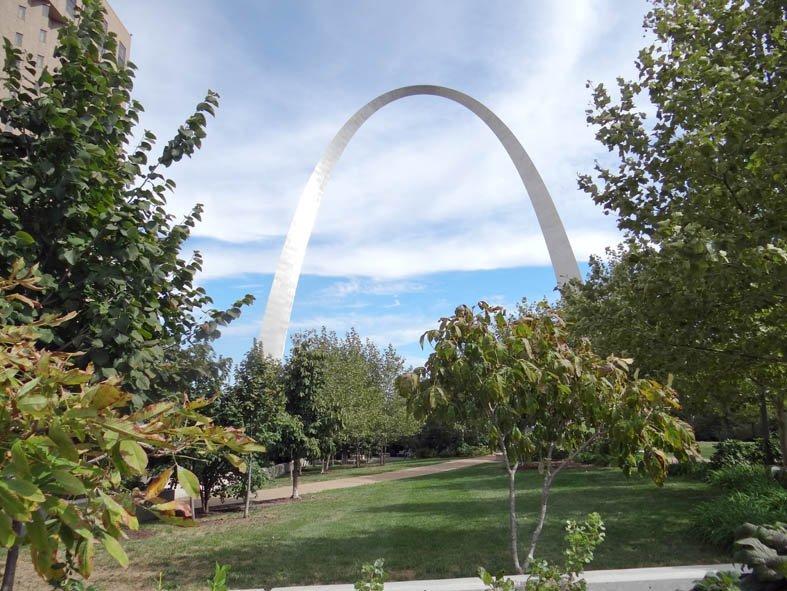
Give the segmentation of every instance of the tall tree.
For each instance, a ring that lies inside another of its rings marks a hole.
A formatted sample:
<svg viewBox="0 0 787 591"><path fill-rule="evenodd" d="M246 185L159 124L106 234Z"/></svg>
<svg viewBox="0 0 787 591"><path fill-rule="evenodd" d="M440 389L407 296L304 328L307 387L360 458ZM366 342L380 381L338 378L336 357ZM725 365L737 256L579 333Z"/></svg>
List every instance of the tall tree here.
<svg viewBox="0 0 787 591"><path fill-rule="evenodd" d="M618 214L618 225L625 233L624 249L607 265L597 262L584 289L566 291L570 315L579 322L579 330L600 341L602 332L617 324L616 340L650 370L663 370L666 364L689 380L696 376L727 379L737 374L767 396L779 415L782 444L787 452L787 56L785 54L787 9L781 0L653 0L644 25L655 41L640 52L634 81L619 79L617 99L602 84L595 87L588 122L597 127L597 139L614 154L612 166L596 165L596 176L581 176L580 186L609 212ZM591 301L570 312L578 297Z"/></svg>
<svg viewBox="0 0 787 591"><path fill-rule="evenodd" d="M652 380L640 379L629 372L630 360L614 357L601 358L593 352L586 340L571 344L570 334L558 314L543 304L518 317L509 319L504 309L480 302L478 312L460 305L452 316L441 319L439 327L422 335L434 348L425 365L401 377L396 385L418 416L441 415L469 423L486 432L502 453L508 475L509 499L510 549L514 567L521 573L529 569L544 525L550 492L557 475L581 452L600 440L609 442L611 455L625 471L643 470L659 485L665 479L668 452L683 458L696 452L691 428L671 414L679 407L675 391ZM516 508L516 474L521 464L537 460L543 478L539 512L524 559L521 563ZM564 453L563 460L556 460L558 450Z"/></svg>
<svg viewBox="0 0 787 591"><path fill-rule="evenodd" d="M8 269L17 258L39 263L47 293L41 300L43 311L61 315L77 311L77 318L46 333L49 349L81 354L74 360L83 368L92 363L98 379L120 376L137 403L168 390L179 369L177 352L184 340L216 335L219 326L237 317L250 295L227 311L204 311L212 302L204 290L193 283L203 261L196 251L188 261L180 253L203 209L198 205L178 223L166 209L167 194L176 184L162 174L167 168L202 147L207 119L218 105L218 95L211 91L157 156L151 155L155 136L146 130L134 148L130 149L143 107L131 97L135 65L117 62L115 35L104 30L104 7L99 0L84 0L78 18L62 25L55 53L61 63L55 71L38 72L32 55L24 55L6 39L3 85L7 94L0 102L0 269Z"/></svg>
<svg viewBox="0 0 787 591"><path fill-rule="evenodd" d="M270 449L279 444L281 437L285 408L283 367L280 362L265 353L261 343L255 341L236 370L234 384L221 399L222 413L227 424L244 427L246 433L254 438L256 442ZM250 498L253 487L254 465L260 466L266 459L261 454L251 455L246 458L248 463L244 488L244 515L248 517Z"/></svg>
<svg viewBox="0 0 787 591"><path fill-rule="evenodd" d="M302 466L302 460L316 456L319 452L318 442L319 420L318 396L325 379L324 355L314 341L306 340L294 346L287 361L285 369L285 408L290 420L283 424L281 445L286 450L291 463L290 469L292 480L292 499L300 499L299 482Z"/></svg>

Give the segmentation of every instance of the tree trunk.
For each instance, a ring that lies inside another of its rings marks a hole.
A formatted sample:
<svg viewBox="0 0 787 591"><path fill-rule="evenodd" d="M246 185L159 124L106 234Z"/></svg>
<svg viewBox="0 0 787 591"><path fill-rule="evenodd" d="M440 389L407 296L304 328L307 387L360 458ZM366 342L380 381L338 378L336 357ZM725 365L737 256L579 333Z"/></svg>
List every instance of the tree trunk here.
<svg viewBox="0 0 787 591"><path fill-rule="evenodd" d="M356 444L355 465L356 469L360 467L360 444Z"/></svg>
<svg viewBox="0 0 787 591"><path fill-rule="evenodd" d="M779 440L782 457L782 469L787 471L787 401L784 394L777 396L776 407L778 420Z"/></svg>
<svg viewBox="0 0 787 591"><path fill-rule="evenodd" d="M518 549L518 527L516 511L516 474L518 467L518 461L511 465L506 449L505 444L501 442L501 448L508 476L509 502L509 519L510 549L515 570L519 574L525 573L520 565Z"/></svg>
<svg viewBox="0 0 787 591"><path fill-rule="evenodd" d="M251 495L252 479L253 459L251 455L249 455L247 463L247 467L246 482L244 498L244 509L243 518L249 518Z"/></svg>
<svg viewBox="0 0 787 591"><path fill-rule="evenodd" d="M767 390L761 387L759 396L760 424L760 430L763 441L764 462L766 466L770 466L775 463L774 456L769 442L770 436L770 432L767 403Z"/></svg>
<svg viewBox="0 0 787 591"><path fill-rule="evenodd" d="M548 505L548 500L551 488L552 478L551 469L548 468L545 476L541 494L539 517L535 528L531 537L531 541L528 553L525 560L524 569L526 572L534 558L536 546L539 538L542 532Z"/></svg>
<svg viewBox="0 0 787 591"><path fill-rule="evenodd" d="M0 585L0 591L13 591L15 580L16 568L18 560L20 548L18 542L8 550L6 558L4 572L2 582ZM24 526L19 521L12 521L12 528L17 537L22 537Z"/></svg>
<svg viewBox="0 0 787 591"><path fill-rule="evenodd" d="M510 546L515 570L519 574L523 574L524 571L519 562L518 547L518 524L516 512L516 477L517 465L507 468L508 473L509 495L509 517L510 539Z"/></svg>
<svg viewBox="0 0 787 591"><path fill-rule="evenodd" d="M295 500L300 500L299 485L301 469L301 462L300 458L295 459L297 460L292 461L291 466L292 492L291 498Z"/></svg>
<svg viewBox="0 0 787 591"><path fill-rule="evenodd" d="M203 514L209 514L209 509L210 493L207 491L210 490L207 486L203 486L200 491L200 495L201 507Z"/></svg>

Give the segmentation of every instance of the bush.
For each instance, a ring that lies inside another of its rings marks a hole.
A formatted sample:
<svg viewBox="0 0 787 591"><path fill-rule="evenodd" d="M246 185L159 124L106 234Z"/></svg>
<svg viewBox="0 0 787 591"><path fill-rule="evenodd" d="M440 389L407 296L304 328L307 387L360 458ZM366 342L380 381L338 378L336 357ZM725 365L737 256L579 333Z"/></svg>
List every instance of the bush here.
<svg viewBox="0 0 787 591"><path fill-rule="evenodd" d="M727 494L720 498L702 503L692 512L692 531L702 540L721 548L731 549L735 537L735 532L741 523L749 522L759 525L775 522L787 516L787 492L761 468L749 466L735 466L711 472L707 481Z"/></svg>
<svg viewBox="0 0 787 591"><path fill-rule="evenodd" d="M729 439L718 443L715 451L710 460L711 466L715 469L731 466L741 465L762 464L764 460L764 456L761 443L755 442L749 442L733 439Z"/></svg>
<svg viewBox="0 0 787 591"><path fill-rule="evenodd" d="M762 466L738 465L711 471L707 476L708 483L721 490L729 492L766 490L773 488L774 482L768 472Z"/></svg>
<svg viewBox="0 0 787 591"><path fill-rule="evenodd" d="M677 462L673 463L668 466L668 475L671 477L687 477L702 480L707 479L710 468L709 464L706 462L689 461L687 462Z"/></svg>
<svg viewBox="0 0 787 591"><path fill-rule="evenodd" d="M456 449L456 455L460 457L474 457L479 456L486 455L490 453L489 447L480 445L472 445L462 442Z"/></svg>
<svg viewBox="0 0 787 591"><path fill-rule="evenodd" d="M739 574L735 572L727 571L711 574L707 574L702 580L696 581L694 586L691 591L741 591Z"/></svg>

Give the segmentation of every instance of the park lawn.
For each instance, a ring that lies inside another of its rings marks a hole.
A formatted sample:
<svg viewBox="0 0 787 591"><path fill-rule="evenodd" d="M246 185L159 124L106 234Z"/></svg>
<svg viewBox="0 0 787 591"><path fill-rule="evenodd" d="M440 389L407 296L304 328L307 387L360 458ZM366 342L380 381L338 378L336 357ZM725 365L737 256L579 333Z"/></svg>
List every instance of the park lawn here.
<svg viewBox="0 0 787 591"><path fill-rule="evenodd" d="M352 464L334 466L325 474L321 474L319 465L304 468L301 477L300 483L315 482L350 477L371 475L420 466L425 466L445 462L455 458L429 458L427 459L389 459L385 465L373 464L366 464L357 468ZM288 473L277 478L266 481L260 488L272 488L290 485L290 478Z"/></svg>
<svg viewBox="0 0 787 591"><path fill-rule="evenodd" d="M698 444L702 457L706 459L710 459L713 454L716 450L717 442L713 441L699 441Z"/></svg>
<svg viewBox="0 0 787 591"><path fill-rule="evenodd" d="M103 591L133 591L153 589L160 572L171 589L194 591L202 588L215 563L230 564L230 587L236 589L302 584L354 581L361 565L383 556L390 580L473 576L478 566L511 572L507 540L506 481L500 465L488 464L439 474L315 494L301 501L257 506L248 521L233 515L215 515L200 521L198 528L179 529L163 524L144 525L141 535L125 544L133 565L126 571L113 566L108 557L100 554L93 582ZM560 558L564 521L596 510L601 513L607 528L607 540L598 550L592 568L618 568L654 565L704 564L728 561L727 555L693 541L689 531L689 512L699 502L714 496L705 483L674 477L662 489L639 477L628 479L613 469L570 469L557 478L544 534L537 555L551 560ZM538 504L538 473L531 471L520 474L518 501L522 536L528 536ZM19 590L30 591L42 588L27 563L20 566Z"/></svg>

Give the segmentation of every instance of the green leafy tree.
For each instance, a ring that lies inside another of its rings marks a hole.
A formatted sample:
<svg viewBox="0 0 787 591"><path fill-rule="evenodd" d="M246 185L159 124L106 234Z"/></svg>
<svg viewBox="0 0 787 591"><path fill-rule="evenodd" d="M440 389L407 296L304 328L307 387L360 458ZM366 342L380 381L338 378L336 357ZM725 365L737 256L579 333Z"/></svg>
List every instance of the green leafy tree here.
<svg viewBox="0 0 787 591"><path fill-rule="evenodd" d="M399 378L397 388L407 398L410 409L418 416L440 415L459 420L488 434L504 457L509 486L510 551L516 571L525 572L532 563L545 520L550 492L556 477L580 453L601 440L608 442L611 457L628 473L638 470L646 472L658 485L665 479L669 453L683 459L696 452L693 434L687 425L672 415L680 407L674 390L653 380L640 379L629 371L631 360L614 357L601 358L593 352L586 339L572 344L567 327L555 311L542 304L515 318L509 318L504 310L481 301L477 312L466 306L457 307L454 315L441 319L439 327L422 335L434 348L425 365ZM538 461L543 479L538 515L523 565L520 561L516 508L516 472L527 461ZM557 460L557 452L562 452L563 460Z"/></svg>
<svg viewBox="0 0 787 591"><path fill-rule="evenodd" d="M197 477L178 459L184 451L195 448L230 455L254 452L258 447L241 430L219 427L197 411L211 402L200 398L157 402L137 410L131 409L131 396L120 388L116 378L95 381L92 366L84 369L73 366L70 354L41 349L36 345L49 332L75 319L75 312L61 317L44 313L34 321L10 324L8 319L24 317L39 303L28 295L42 292L36 268L26 271L20 261L13 266L10 278L0 280L0 478L0 545L8 549L0 590L12 591L20 550L27 546L35 570L46 582L61 586L71 579L91 576L95 546L99 543L124 568L129 562L119 540L125 536L125 530L138 528L135 507L146 506L161 519L178 524L190 524L177 515L189 515L189 503L163 500L160 495L173 476L192 498L200 496ZM148 481L145 489L130 489L124 484L134 478ZM153 459L166 460L158 474L149 479Z"/></svg>
<svg viewBox="0 0 787 591"><path fill-rule="evenodd" d="M595 86L588 121L597 128L597 139L612 153L611 164L597 164L595 174L580 177L580 186L608 212L616 214L626 242L607 264L597 262L585 287L566 291L567 309L579 332L602 344L606 332L613 346L632 355L647 373L675 371L684 390L700 397L718 381L726 382L724 406L737 399L759 404L762 413L772 405L778 418L783 456L787 448L787 372L786 367L787 327L787 211L784 196L787 173L787 86L785 45L786 7L778 0L709 0L702 2L654 0L644 25L654 40L638 54L636 81L618 81L617 98L603 85Z"/></svg>
<svg viewBox="0 0 787 591"><path fill-rule="evenodd" d="M300 499L299 482L302 466L302 460L317 456L319 452L318 434L319 430L319 406L317 402L320 390L323 386L325 378L324 354L314 342L306 340L295 345L292 350L285 366L285 409L288 416L281 424L281 446L285 451L291 463L290 471L292 479L292 499Z"/></svg>
<svg viewBox="0 0 787 591"><path fill-rule="evenodd" d="M137 404L171 390L180 377L179 348L184 341L216 336L220 327L238 316L249 295L227 311L207 310L212 302L203 289L194 285L195 274L201 269L202 259L196 251L190 260L181 259L181 250L202 213L200 205L177 223L166 210L167 194L176 184L162 174L166 168L199 149L205 136L206 116L214 114L219 96L211 91L157 156L152 155L155 136L146 130L132 149L135 129L143 109L131 96L134 65L117 63L115 35L104 30L104 5L98 0L84 0L78 18L61 26L55 52L61 63L54 71L36 71L33 55L24 55L5 39L4 92L0 108L0 269L8 269L17 258L39 263L47 293L40 300L43 312L63 315L78 311L76 318L43 334L50 350L80 353L73 361L82 369L92 363L98 379L120 377ZM23 322L25 318L8 318L13 322Z"/></svg>
<svg viewBox="0 0 787 591"><path fill-rule="evenodd" d="M227 424L240 426L260 444L270 449L279 444L282 436L282 426L286 421L285 412L284 381L283 369L280 362L265 353L261 343L255 341L236 370L234 384L221 399L222 418ZM255 471L254 466L261 466L267 460L263 454L248 455L247 461L249 465L243 487L244 499L244 515L248 516L251 495L259 481L253 478L255 474L262 474L259 470Z"/></svg>

